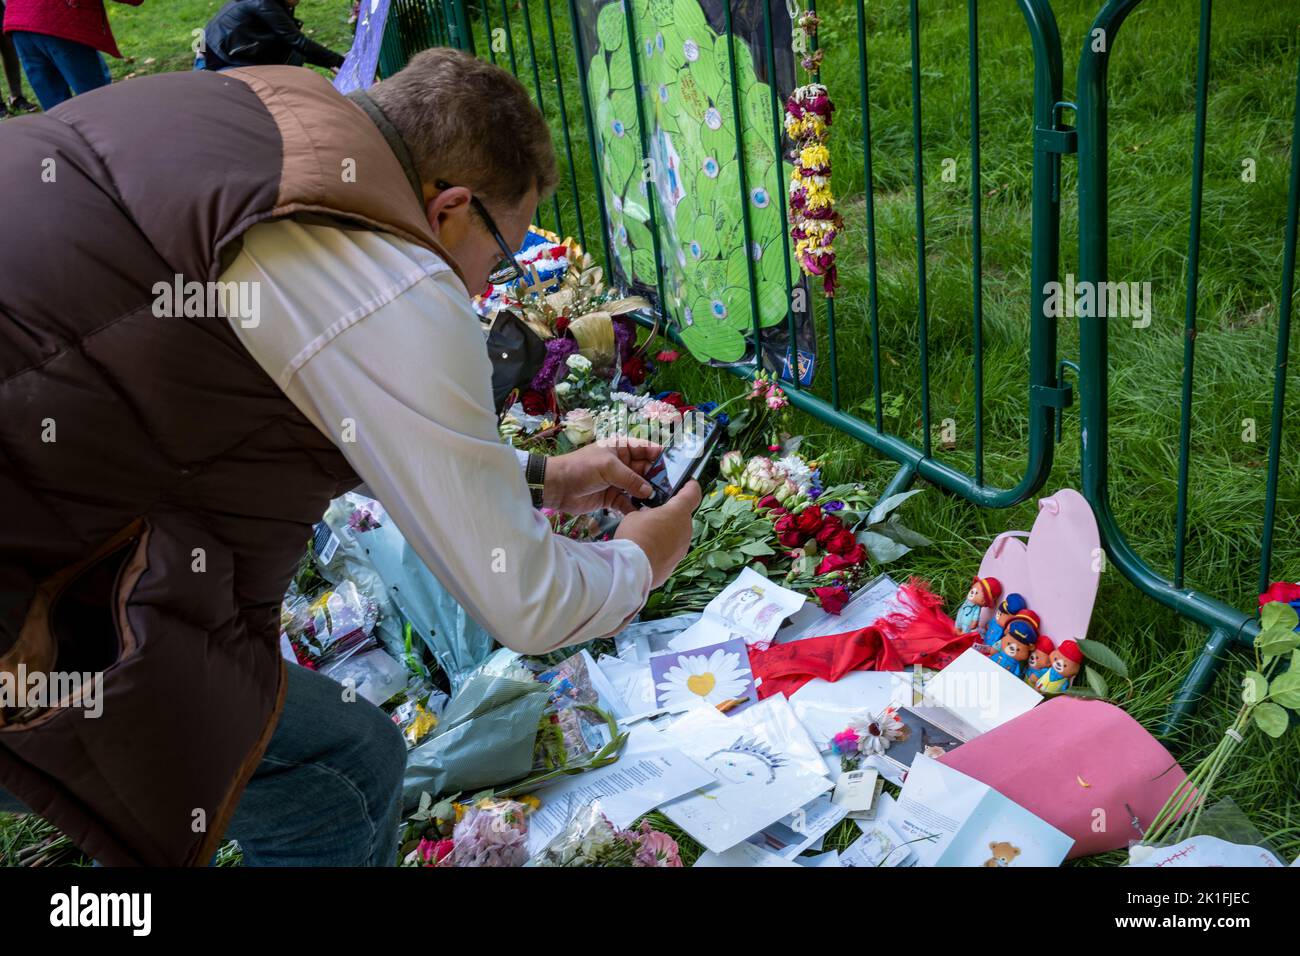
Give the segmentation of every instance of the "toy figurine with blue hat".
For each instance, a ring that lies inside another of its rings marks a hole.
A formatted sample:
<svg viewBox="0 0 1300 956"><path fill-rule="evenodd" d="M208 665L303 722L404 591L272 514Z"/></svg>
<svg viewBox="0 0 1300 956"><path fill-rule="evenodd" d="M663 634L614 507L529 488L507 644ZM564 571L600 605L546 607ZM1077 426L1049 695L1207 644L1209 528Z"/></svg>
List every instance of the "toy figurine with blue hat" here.
<svg viewBox="0 0 1300 956"><path fill-rule="evenodd" d="M1014 677L1023 678L1025 671L1025 663L1038 639L1037 631L1030 622L1022 619L1014 619L1007 624L997 652L992 655L991 660L1011 673Z"/></svg>
<svg viewBox="0 0 1300 956"><path fill-rule="evenodd" d="M986 646L997 646L1001 640L1005 629L1014 616L1023 612L1028 608L1027 602L1020 593L1008 593L999 605L994 617L989 623L983 639Z"/></svg>
<svg viewBox="0 0 1300 956"><path fill-rule="evenodd" d="M1001 584L995 577L982 578L977 576L973 580L965 601L959 606L955 618L956 631L960 634L966 634L974 631L984 636L979 624L981 611L985 608L993 607L1001 592Z"/></svg>

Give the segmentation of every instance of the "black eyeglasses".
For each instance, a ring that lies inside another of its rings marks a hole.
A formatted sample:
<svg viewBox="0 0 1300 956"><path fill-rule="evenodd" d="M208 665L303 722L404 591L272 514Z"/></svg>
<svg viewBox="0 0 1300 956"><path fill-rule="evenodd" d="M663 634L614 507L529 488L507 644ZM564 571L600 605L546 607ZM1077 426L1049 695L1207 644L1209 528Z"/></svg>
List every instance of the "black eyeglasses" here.
<svg viewBox="0 0 1300 956"><path fill-rule="evenodd" d="M502 257L487 279L492 285L500 285L524 278L527 274L519 264L512 249L501 234L490 214L477 196L471 194L470 201L471 207L475 210L494 239L502 253ZM439 179L434 184L439 191L453 188L452 184Z"/></svg>

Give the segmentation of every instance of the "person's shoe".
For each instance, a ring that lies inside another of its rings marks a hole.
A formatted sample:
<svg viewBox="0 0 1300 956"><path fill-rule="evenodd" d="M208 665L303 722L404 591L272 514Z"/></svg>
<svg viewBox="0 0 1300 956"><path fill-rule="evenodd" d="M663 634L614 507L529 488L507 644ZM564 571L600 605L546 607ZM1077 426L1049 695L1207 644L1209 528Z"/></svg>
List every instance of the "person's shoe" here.
<svg viewBox="0 0 1300 956"><path fill-rule="evenodd" d="M18 95L10 98L6 105L7 111L14 115L36 112L39 108L22 96Z"/></svg>

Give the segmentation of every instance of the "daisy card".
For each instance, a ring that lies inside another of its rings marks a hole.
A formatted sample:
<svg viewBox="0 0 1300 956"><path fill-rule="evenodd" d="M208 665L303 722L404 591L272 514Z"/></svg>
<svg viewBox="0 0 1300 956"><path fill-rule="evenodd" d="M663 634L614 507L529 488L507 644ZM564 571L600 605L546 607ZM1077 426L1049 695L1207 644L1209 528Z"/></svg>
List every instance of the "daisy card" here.
<svg viewBox="0 0 1300 956"><path fill-rule="evenodd" d="M650 659L656 702L661 707L671 712L680 712L700 707L719 709L732 714L758 700L744 640L737 638L721 643L687 651L665 653Z"/></svg>

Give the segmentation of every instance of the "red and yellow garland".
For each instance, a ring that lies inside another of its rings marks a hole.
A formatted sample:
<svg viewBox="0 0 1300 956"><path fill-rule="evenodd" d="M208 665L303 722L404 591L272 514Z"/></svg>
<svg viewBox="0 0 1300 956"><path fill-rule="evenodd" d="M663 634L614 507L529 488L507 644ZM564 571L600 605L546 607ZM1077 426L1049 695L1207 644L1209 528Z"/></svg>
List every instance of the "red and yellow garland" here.
<svg viewBox="0 0 1300 956"><path fill-rule="evenodd" d="M785 132L794 145L793 156L795 166L789 189L789 210L790 232L799 266L806 275L822 278L824 295L833 297L837 279L834 242L844 223L836 208L831 186L831 161L828 145L834 107L825 86L816 81L822 57L821 49L807 54L807 44L816 34L819 17L809 10L796 18L795 53L804 54L800 62L812 82L797 88L786 103Z"/></svg>

